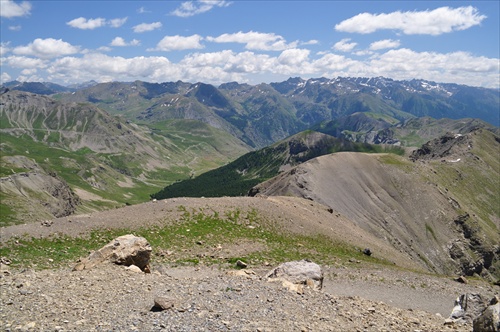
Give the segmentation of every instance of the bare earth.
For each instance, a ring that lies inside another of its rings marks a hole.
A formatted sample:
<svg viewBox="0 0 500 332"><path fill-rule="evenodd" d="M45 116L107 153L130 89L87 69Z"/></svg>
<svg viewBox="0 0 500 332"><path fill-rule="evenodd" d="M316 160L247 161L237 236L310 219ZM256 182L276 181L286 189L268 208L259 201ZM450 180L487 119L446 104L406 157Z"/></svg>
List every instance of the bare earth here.
<svg viewBox="0 0 500 332"><path fill-rule="evenodd" d="M248 266L255 272L241 276L231 275L234 270L217 267L177 267L165 265L152 265L152 274L134 273L120 266L107 265L91 270L71 271L72 265L57 269L40 271L8 269L0 274L0 328L7 331L26 330L61 331L65 330L82 331L365 331L471 331L471 325L444 325L444 321L452 311L454 301L461 293L482 293L487 299L499 293L499 287L477 280L472 280L467 284L458 283L451 277L441 277L424 273L370 266L354 261L348 264L324 266L325 278L323 291L318 292L306 288L303 294L291 292L278 283L271 283L262 278L271 266ZM291 232L306 234L322 233L361 247L368 246L378 255L391 258L396 266L424 270L409 257L355 226L341 214L329 211L326 206L307 200L291 197L239 198L179 198L142 204L109 211L56 219L51 227L33 224L8 227L1 230L1 242L15 236L27 235L36 237L59 233L83 237L95 228L133 228L167 223L180 219L180 206L191 209L225 212L237 208L243 211L255 209L263 221L275 223ZM151 311L156 296L164 296L172 301L172 309L159 312ZM244 243L233 250L251 251L255 243Z"/></svg>

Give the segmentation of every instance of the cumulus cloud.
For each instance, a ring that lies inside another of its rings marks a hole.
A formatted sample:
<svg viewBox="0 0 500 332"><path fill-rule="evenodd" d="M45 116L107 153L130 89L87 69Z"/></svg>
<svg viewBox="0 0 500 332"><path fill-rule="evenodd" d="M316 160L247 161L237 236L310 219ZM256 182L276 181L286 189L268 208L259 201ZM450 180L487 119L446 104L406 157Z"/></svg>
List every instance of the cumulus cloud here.
<svg viewBox="0 0 500 332"><path fill-rule="evenodd" d="M310 52L309 50L305 49L287 49L289 50L285 50L278 56L277 61L281 64L295 66L305 63L308 59Z"/></svg>
<svg viewBox="0 0 500 332"><path fill-rule="evenodd" d="M197 1L188 1L181 3L181 5L173 11L171 13L172 15L180 17L188 17L203 13L210 11L213 7L227 7L233 3L228 1L222 0L199 0Z"/></svg>
<svg viewBox="0 0 500 332"><path fill-rule="evenodd" d="M30 3L26 1L19 3L17 3L12 0L0 0L0 17L4 17L9 18L26 16L30 15L30 12L32 7Z"/></svg>
<svg viewBox="0 0 500 332"><path fill-rule="evenodd" d="M4 72L3 71L0 75L0 83L3 83L1 84L8 82L12 80L10 75L8 73Z"/></svg>
<svg viewBox="0 0 500 332"><path fill-rule="evenodd" d="M287 43L285 39L281 36L273 33L263 33L251 31L249 32L244 32L240 31L240 32L230 34L226 33L216 37L206 37L208 41L219 43L240 43L245 44L245 48L251 50L274 51L281 51L290 48L294 48L297 46L298 42Z"/></svg>
<svg viewBox="0 0 500 332"><path fill-rule="evenodd" d="M21 71L21 75L26 76L32 76L37 73L38 69L36 68L31 68L29 69L24 69Z"/></svg>
<svg viewBox="0 0 500 332"><path fill-rule="evenodd" d="M35 75L44 76L45 80L70 83L86 81L93 79L97 81L124 81L143 80L153 82L160 82L181 80L192 82L200 81L214 84L231 81L248 82L253 78L258 84L270 77L274 79L286 78L292 75L305 77L372 77L383 76L395 79L409 79L418 78L440 82L446 82L499 88L498 73L500 69L498 59L475 56L465 52L440 53L436 52L417 52L406 48L385 50L363 59L327 52L312 55L309 49L291 48L273 56L269 54L257 53L250 51L237 52L230 50L203 53L203 52L190 53L174 63L164 56L142 56L129 58L109 56L101 53L88 53L81 56L69 56L52 59L44 59L13 55L0 58L2 68L18 69L23 70L23 76Z"/></svg>
<svg viewBox="0 0 500 332"><path fill-rule="evenodd" d="M9 42L1 42L0 45L0 57L3 56L9 52L10 52Z"/></svg>
<svg viewBox="0 0 500 332"><path fill-rule="evenodd" d="M310 40L308 41L299 43L302 45L316 45L320 43L318 40Z"/></svg>
<svg viewBox="0 0 500 332"><path fill-rule="evenodd" d="M111 27L116 28L120 27L124 25L128 19L128 17L123 17L125 18L117 18L109 20L108 23Z"/></svg>
<svg viewBox="0 0 500 332"><path fill-rule="evenodd" d="M179 77L180 75L177 68L165 57L136 57L132 58L114 57L96 53L98 54L87 54L82 57L66 57L55 60L51 64L47 69L49 80L66 82L73 81L87 81L93 79L100 82L115 81L137 79L152 81L166 80L167 77Z"/></svg>
<svg viewBox="0 0 500 332"><path fill-rule="evenodd" d="M350 42L351 40L350 38L346 38L334 44L333 48L336 50L343 52L351 52L357 45L358 44L354 42Z"/></svg>
<svg viewBox="0 0 500 332"><path fill-rule="evenodd" d="M74 46L66 42L61 39L57 39L49 38L45 39L37 38L32 42L27 45L15 47L12 52L17 55L24 55L33 56L44 59L51 58L73 54L77 53L81 50L78 46Z"/></svg>
<svg viewBox="0 0 500 332"><path fill-rule="evenodd" d="M253 73L265 72L273 67L274 63L270 56L263 54L257 54L248 51L237 53L230 50L224 50L219 52L201 53L195 53L187 56L178 64L184 68L201 68L205 67L218 68L222 69L224 72L232 74Z"/></svg>
<svg viewBox="0 0 500 332"><path fill-rule="evenodd" d="M408 35L417 34L439 35L444 33L448 33L459 30L464 30L481 23L487 16L479 14L477 9L471 6L457 8L441 7L433 10L404 12L398 11L390 13L375 14L367 13L362 13L343 21L335 26L335 30L345 32L366 34L385 29L398 30Z"/></svg>
<svg viewBox="0 0 500 332"><path fill-rule="evenodd" d="M370 44L369 49L373 51L384 49L396 48L400 46L400 41L398 40L384 39L386 40L382 40L374 42Z"/></svg>
<svg viewBox="0 0 500 332"><path fill-rule="evenodd" d="M115 37L110 44L112 46L122 47L125 46L136 46L140 45L140 41L136 39L131 40L133 41L127 42L121 37Z"/></svg>
<svg viewBox="0 0 500 332"><path fill-rule="evenodd" d="M127 21L127 17L123 18L119 18L107 20L103 18L99 18L89 19L82 17L80 17L67 22L66 24L74 28L85 30L92 30L98 28L103 27L107 25L111 27L116 28L121 27Z"/></svg>
<svg viewBox="0 0 500 332"><path fill-rule="evenodd" d="M165 36L157 45L155 49L149 49L149 51L172 51L177 50L196 49L200 49L204 47L200 42L203 38L200 35L196 34L195 35L184 37L186 36L181 36L177 35L173 36Z"/></svg>
<svg viewBox="0 0 500 332"><path fill-rule="evenodd" d="M30 69L42 69L47 67L47 61L45 60L33 58L22 56L10 56L2 59L2 63L4 63L9 66L13 68Z"/></svg>
<svg viewBox="0 0 500 332"><path fill-rule="evenodd" d="M139 33L150 31L161 28L162 27L162 23L160 22L156 22L152 23L142 23L138 25L137 25L132 28L134 32Z"/></svg>
<svg viewBox="0 0 500 332"><path fill-rule="evenodd" d="M106 22L107 21L103 18L87 19L83 17L79 17L68 22L66 22L66 24L74 28L76 28L86 30L90 30L104 26Z"/></svg>
<svg viewBox="0 0 500 332"><path fill-rule="evenodd" d="M405 49L391 50L370 61L372 66L388 73L394 73L403 71L414 77L418 77L419 72L439 74L446 73L456 75L463 73L476 73L499 72L500 66L498 59L491 59L484 57L476 57L466 52L439 53L435 52L416 52L412 50L404 48Z"/></svg>

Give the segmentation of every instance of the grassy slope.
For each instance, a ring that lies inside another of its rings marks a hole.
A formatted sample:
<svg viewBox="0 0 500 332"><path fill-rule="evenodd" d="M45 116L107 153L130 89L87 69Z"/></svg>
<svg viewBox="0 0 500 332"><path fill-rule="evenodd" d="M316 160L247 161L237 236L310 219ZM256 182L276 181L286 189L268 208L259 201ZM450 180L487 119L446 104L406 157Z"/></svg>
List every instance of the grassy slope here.
<svg viewBox="0 0 500 332"><path fill-rule="evenodd" d="M181 215L180 219L165 221L162 226L152 226L133 230L134 235L146 237L154 249L153 263L164 262L174 265L198 264L234 266L235 262L240 259L254 265L275 264L290 260L311 259L320 264L331 264L340 262L347 264L352 261L389 265L384 259L365 256L360 249L348 244L332 240L328 236L295 234L275 226L274 222L269 222L255 210L243 211L237 208L224 210L224 214L205 209L189 209L180 205L177 210ZM18 237L0 245L0 257L9 257L13 266L18 267L41 269L73 264L80 257L87 256L89 251L98 249L117 237L131 232L131 230L124 229L102 230L92 231L87 237L77 237L54 235L49 237L37 238ZM215 255L205 254L209 247L215 249L221 245L226 249L244 243L251 248L243 253L219 252Z"/></svg>

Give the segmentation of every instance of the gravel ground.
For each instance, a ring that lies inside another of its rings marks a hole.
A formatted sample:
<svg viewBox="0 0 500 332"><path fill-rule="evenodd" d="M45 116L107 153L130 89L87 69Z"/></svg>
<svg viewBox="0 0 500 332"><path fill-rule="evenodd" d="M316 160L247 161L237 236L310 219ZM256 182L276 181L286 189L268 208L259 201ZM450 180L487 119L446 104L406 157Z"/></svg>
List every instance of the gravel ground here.
<svg viewBox="0 0 500 332"><path fill-rule="evenodd" d="M450 313L453 306L453 298L456 292L479 291L490 294L496 290L485 284L459 284L448 279L409 273L398 274L389 271L346 268L325 268L325 286L321 292L305 288L303 294L290 291L277 282L269 282L262 278L265 272L263 268L236 276L236 270L222 270L217 267L169 267L164 265L154 266L151 274L132 272L121 266L106 264L94 269L79 271L71 271L70 267L54 270L35 271L31 270L17 270L3 271L0 280L0 328L5 331L258 331L471 331L471 325L443 325L446 317L433 311L418 309L429 297L435 296L438 304L446 295L446 308L442 313ZM156 297L162 297L172 304L172 308L162 311L152 310ZM411 288L416 284L420 284L425 280L428 286Z"/></svg>
<svg viewBox="0 0 500 332"><path fill-rule="evenodd" d="M257 209L263 218L282 225L290 232L307 235L317 232L360 246L367 244L383 257L390 257L394 262L394 268L368 266L361 262L354 261L324 267L325 278L323 291L314 291L306 288L303 294L289 291L279 283L269 283L263 277L271 266L248 266L256 273L242 276L232 275L236 270L214 266L176 267L168 265L153 265L151 274L135 273L121 266L105 265L90 270L72 271L72 266L39 271L14 269L0 264L0 330L9 331L287 331L472 331L472 325L443 325L452 310L454 300L463 293L481 293L488 299L500 293L500 288L474 278L467 284L458 283L451 277L441 277L420 272L408 272L400 267L417 267L411 260L355 227L339 214L331 214L323 205L291 197L264 198L176 199L147 203L115 210L56 219L47 227L38 223L1 228L0 242L5 243L12 237L25 235L38 237L49 236L56 233L82 237L95 228L132 228L141 226L160 225L179 219L179 206L222 212L237 208L243 211ZM151 310L157 297L162 297L174 306L167 310L159 311ZM251 250L255 244L243 242L230 251Z"/></svg>

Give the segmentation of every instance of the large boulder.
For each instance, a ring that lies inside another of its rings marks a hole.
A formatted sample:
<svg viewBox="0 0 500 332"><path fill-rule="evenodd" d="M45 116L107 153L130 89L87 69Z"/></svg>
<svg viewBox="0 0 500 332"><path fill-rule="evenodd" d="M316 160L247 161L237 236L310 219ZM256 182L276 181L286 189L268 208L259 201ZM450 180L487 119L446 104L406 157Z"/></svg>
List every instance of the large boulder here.
<svg viewBox="0 0 500 332"><path fill-rule="evenodd" d="M454 307L450 316L447 321L457 323L470 323L477 317L481 314L486 307L485 301L480 294L467 293L461 295L456 299Z"/></svg>
<svg viewBox="0 0 500 332"><path fill-rule="evenodd" d="M291 284L300 286L305 285L317 290L321 290L323 285L323 273L321 267L317 264L308 260L301 260L299 261L294 261L283 263L269 272L266 276L270 282L276 280L283 281L287 285Z"/></svg>
<svg viewBox="0 0 500 332"><path fill-rule="evenodd" d="M500 303L499 299L496 295L490 302L488 307L477 317L473 321L473 332L496 332L500 331Z"/></svg>
<svg viewBox="0 0 500 332"><path fill-rule="evenodd" d="M103 263L108 262L126 266L135 265L144 271L148 266L152 250L151 246L145 238L128 234L116 238L100 249L91 253L87 258L81 260L74 268L74 270L78 270L89 269Z"/></svg>

